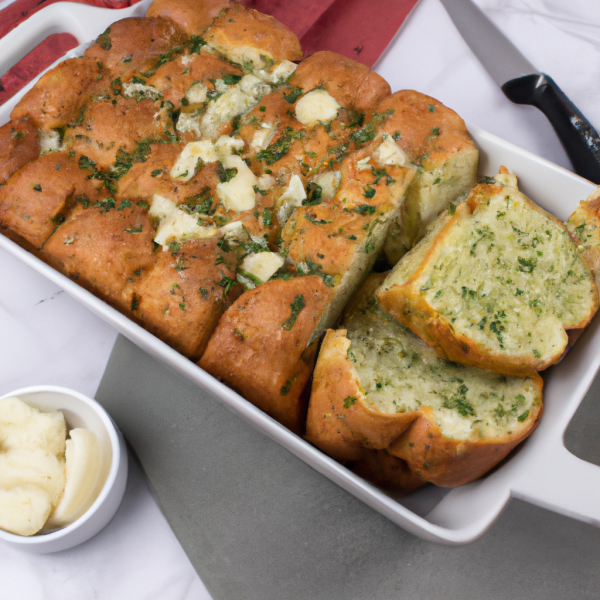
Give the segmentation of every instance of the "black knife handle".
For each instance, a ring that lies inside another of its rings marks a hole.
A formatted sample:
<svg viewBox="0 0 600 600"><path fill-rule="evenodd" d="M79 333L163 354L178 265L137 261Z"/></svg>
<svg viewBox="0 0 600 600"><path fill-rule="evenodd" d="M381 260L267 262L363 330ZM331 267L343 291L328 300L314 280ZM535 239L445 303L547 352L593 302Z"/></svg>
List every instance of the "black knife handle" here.
<svg viewBox="0 0 600 600"><path fill-rule="evenodd" d="M549 76L542 73L538 73L510 80L502 86L502 90L509 99L515 103L533 105L542 111L546 116L555 130L577 174L595 183L600 185L600 137L597 132L589 122Z"/></svg>

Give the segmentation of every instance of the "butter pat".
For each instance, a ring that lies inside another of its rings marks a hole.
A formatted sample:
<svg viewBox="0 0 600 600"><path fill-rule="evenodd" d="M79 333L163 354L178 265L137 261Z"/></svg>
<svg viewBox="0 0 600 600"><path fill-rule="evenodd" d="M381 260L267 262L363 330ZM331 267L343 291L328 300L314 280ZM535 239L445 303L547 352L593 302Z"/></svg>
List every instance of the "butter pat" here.
<svg viewBox="0 0 600 600"><path fill-rule="evenodd" d="M311 127L320 123L327 123L336 118L338 111L341 107L337 101L324 89L319 88L313 90L301 97L296 104L295 112L297 120L303 124Z"/></svg>
<svg viewBox="0 0 600 600"><path fill-rule="evenodd" d="M48 522L48 528L56 528L63 527L73 522L83 515L91 506L99 494L104 483L103 470L103 458L98 441L94 433L85 429L77 428L70 431L70 439L66 441L66 482L63 494Z"/></svg>
<svg viewBox="0 0 600 600"><path fill-rule="evenodd" d="M0 399L0 528L15 534L26 536L33 535L48 525L52 527L62 527L74 522L87 510L98 496L106 478L103 456L96 435L84 429L71 430L71 439L67 440L67 428L63 414L58 411L43 413L16 398Z"/></svg>
<svg viewBox="0 0 600 600"><path fill-rule="evenodd" d="M19 399L15 397L0 400L0 451L7 451L27 447L47 450L56 456L63 456L65 452L65 441L67 434L66 424L62 413L58 411L45 413L31 407Z"/></svg>
<svg viewBox="0 0 600 600"><path fill-rule="evenodd" d="M0 528L17 535L32 536L44 527L52 508L50 497L44 490L33 484L25 484L6 490L0 488Z"/></svg>

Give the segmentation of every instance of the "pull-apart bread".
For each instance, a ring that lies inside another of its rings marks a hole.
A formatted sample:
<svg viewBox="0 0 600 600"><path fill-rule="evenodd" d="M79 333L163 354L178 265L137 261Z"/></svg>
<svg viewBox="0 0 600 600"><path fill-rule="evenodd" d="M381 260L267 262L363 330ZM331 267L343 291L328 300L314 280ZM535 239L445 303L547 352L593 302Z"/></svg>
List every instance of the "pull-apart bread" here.
<svg viewBox="0 0 600 600"><path fill-rule="evenodd" d="M389 109L394 111L383 127L384 131L393 137L417 168L416 174L407 191L400 218L392 225L384 247L388 262L393 266L412 247L415 240L428 224L440 214L458 196L469 191L476 182L478 151L468 133L465 123L456 113L433 98L412 90L402 90L385 99L378 108L381 113Z"/></svg>
<svg viewBox="0 0 600 600"><path fill-rule="evenodd" d="M447 487L465 484L480 476L499 462L536 427L542 412L542 379L537 373L531 373L525 378L511 377L443 360L408 329L383 312L374 293L385 275L371 275L351 303L343 320L344 329L327 331L316 365L307 421L307 439L336 459L358 465L361 473L378 482L382 479L376 468L366 469L365 462L370 460L374 450L397 460L397 478L385 482L406 492L414 490L414 481L401 466L403 460L417 480ZM394 460L387 456L384 465Z"/></svg>
<svg viewBox="0 0 600 600"><path fill-rule="evenodd" d="M160 338L298 434L305 430L311 381L321 334L336 323L346 304L384 252L394 265L438 214L451 206L389 276L378 294L383 308L415 331L443 357L529 377L515 382L495 375L472 375L486 381L455 386L428 412L414 403L397 415L392 400L380 400L368 422L383 429L370 437L357 425L339 446L337 435L316 436L314 414L309 438L338 458L351 461L356 472L407 491L429 480L448 485L470 478L438 465L435 478L423 477L414 437L421 430L438 437L436 464L442 465L442 451L462 453L477 431L495 441L464 454L473 474L496 460L539 416L539 381L529 373L556 360L564 347L564 328L583 327L597 306L597 291L560 225L520 196L507 175L476 189L462 205L450 204L474 184L478 153L461 118L435 99L410 90L392 94L387 82L364 65L331 52L318 52L304 59L297 36L271 17L227 0L155 0L145 18L127 18L113 24L78 58L68 59L46 73L12 110L11 122L0 128L0 227L2 232ZM377 327L400 328L406 345L442 370L452 368L395 321ZM356 344L351 317L347 334L328 332L317 372L322 373L333 345ZM488 296L501 278L519 299L523 317ZM501 261L488 270L454 272L462 260L483 260L485 254ZM532 336L544 331L542 342L526 340L514 350L518 318L532 324ZM445 250L451 254L436 278L413 284ZM351 383L326 383L320 374L315 385L336 398ZM471 396L480 387L482 394L505 396L488 409ZM512 236L520 248L514 258L501 251L502 236ZM458 439L436 416L439 412L463 437L456 448L447 439ZM350 416L371 405L359 400L345 409ZM461 234L476 237L465 250ZM360 396L351 390L342 400ZM444 313L460 306L460 314Z"/></svg>
<svg viewBox="0 0 600 600"><path fill-rule="evenodd" d="M454 206L432 225L425 236L388 276L377 293L382 308L399 322L407 326L447 360L518 376L544 369L557 362L565 351L568 341L566 330L581 329L588 323L598 308L598 291L586 260L571 239L565 225L541 209L518 191L516 177L503 169L495 178L474 187L464 202Z"/></svg>

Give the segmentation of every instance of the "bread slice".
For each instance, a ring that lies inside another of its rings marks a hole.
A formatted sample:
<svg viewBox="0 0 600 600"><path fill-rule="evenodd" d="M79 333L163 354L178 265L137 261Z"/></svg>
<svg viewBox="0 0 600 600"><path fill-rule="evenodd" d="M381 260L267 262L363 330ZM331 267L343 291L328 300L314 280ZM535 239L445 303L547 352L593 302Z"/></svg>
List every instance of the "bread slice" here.
<svg viewBox="0 0 600 600"><path fill-rule="evenodd" d="M478 151L468 133L465 123L458 114L434 98L412 90L402 90L383 100L377 107L377 112L394 111L384 124L383 131L391 136L418 168L416 175L407 193L401 216L391 228L384 249L390 265L395 265L401 256L412 247L415 240L428 224L457 197L475 185L478 160Z"/></svg>
<svg viewBox="0 0 600 600"><path fill-rule="evenodd" d="M533 372L525 378L514 378L475 368L462 366L442 359L409 330L382 311L373 294L384 276L372 274L349 306L343 322L346 329L328 331L321 348L315 370L307 422L307 439L333 457L343 461L360 461L366 451L380 450L405 460L413 472L423 480L443 486L461 485L476 479L500 461L537 426L542 410L542 379Z"/></svg>
<svg viewBox="0 0 600 600"><path fill-rule="evenodd" d="M588 263L595 277L596 284L600 286L600 186L592 192L585 201L580 202L577 208L567 221L566 226L575 242L583 248L582 256Z"/></svg>
<svg viewBox="0 0 600 600"><path fill-rule="evenodd" d="M518 191L516 178L503 168L495 178L473 188L466 200L443 215L432 227L424 238L391 272L377 293L384 310L418 335L444 358L459 363L516 375L542 370L559 360L568 345L566 330L584 328L598 309L598 291L589 268L561 222L544 211Z"/></svg>

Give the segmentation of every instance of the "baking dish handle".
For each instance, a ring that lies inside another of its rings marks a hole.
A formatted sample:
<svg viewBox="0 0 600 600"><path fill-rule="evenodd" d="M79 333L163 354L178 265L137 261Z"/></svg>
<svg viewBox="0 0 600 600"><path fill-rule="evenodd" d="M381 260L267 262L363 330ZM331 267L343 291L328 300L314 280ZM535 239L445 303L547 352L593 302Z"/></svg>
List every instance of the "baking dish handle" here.
<svg viewBox="0 0 600 600"><path fill-rule="evenodd" d="M73 35L81 44L93 40L111 24L117 20L132 16L144 16L150 1L145 0L133 6L119 10L89 6L89 5L67 2L61 2L50 5L36 13L0 39L0 77L2 76L37 46L43 40L51 35L59 33L68 33Z"/></svg>
<svg viewBox="0 0 600 600"><path fill-rule="evenodd" d="M536 469L532 464L527 471L527 477L519 480L512 488L512 496L539 506L584 522L600 527L600 467L578 458L560 444L544 455L543 462L539 462Z"/></svg>

